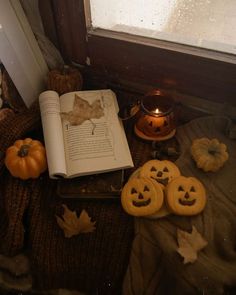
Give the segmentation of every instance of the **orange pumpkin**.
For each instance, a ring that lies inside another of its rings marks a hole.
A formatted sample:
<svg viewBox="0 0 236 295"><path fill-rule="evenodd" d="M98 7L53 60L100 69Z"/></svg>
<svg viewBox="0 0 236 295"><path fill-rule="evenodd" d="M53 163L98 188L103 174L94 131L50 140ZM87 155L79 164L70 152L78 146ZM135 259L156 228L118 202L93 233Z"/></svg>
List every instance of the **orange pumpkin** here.
<svg viewBox="0 0 236 295"><path fill-rule="evenodd" d="M26 139L14 141L16 142L6 150L5 164L7 168L14 177L18 177L24 180L31 178L36 178L47 169L46 151L44 147L40 141L31 139L32 138L26 138Z"/></svg>

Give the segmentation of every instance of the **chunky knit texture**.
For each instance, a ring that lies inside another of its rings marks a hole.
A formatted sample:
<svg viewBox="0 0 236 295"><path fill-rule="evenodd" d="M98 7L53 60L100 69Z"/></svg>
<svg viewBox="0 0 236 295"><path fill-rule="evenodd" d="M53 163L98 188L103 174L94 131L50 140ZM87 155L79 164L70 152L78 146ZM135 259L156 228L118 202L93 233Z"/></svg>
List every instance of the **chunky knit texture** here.
<svg viewBox="0 0 236 295"><path fill-rule="evenodd" d="M119 200L104 201L100 200L94 201L84 201L77 199L61 199L56 193L57 181L49 179L47 171L37 179L24 181L11 176L4 166L3 156L0 162L1 183L0 190L0 235L1 239L0 250L1 254L12 256L24 251L30 259L33 282L33 289L42 290L56 289L60 288L81 290L89 294L120 294L124 274L128 263L133 235L133 219L122 210ZM33 130L38 129L40 120L38 109L34 107L23 113L11 114L0 123L0 148L3 153L17 139L25 137ZM96 232L75 236L69 239L64 237L63 232L57 224L55 215L61 215L63 211L62 204L66 204L71 210L76 210L78 216L84 208L96 224Z"/></svg>
<svg viewBox="0 0 236 295"><path fill-rule="evenodd" d="M88 293L107 294L119 294L123 277L129 258L129 254L132 238L132 227L131 218L125 215L118 202L100 201L85 202L78 200L65 201L58 198L55 193L55 183L42 178L42 186L47 187L47 191L39 196L34 195L29 206L28 217L29 228L28 245L32 246L31 257L33 275L37 288L48 288L52 289L56 287L78 289ZM65 238L63 232L57 225L55 215L60 215L62 212L62 203L66 203L71 210L76 210L78 215L84 208L95 222L96 220L96 228L95 232L88 234L81 234L68 239Z"/></svg>
<svg viewBox="0 0 236 295"><path fill-rule="evenodd" d="M10 255L16 252L22 247L24 231L22 225L22 218L28 202L28 197L27 190L28 182L22 182L17 179L9 178L4 163L5 153L6 149L14 143L17 139L21 138L31 131L39 127L40 123L39 107L37 102L34 103L30 109L26 109L22 112L16 113L13 111L5 109L0 110L1 114L2 114L0 122L0 200L0 237L5 236L4 243L2 242L0 246L1 251ZM16 198L20 193L24 198ZM12 194L15 194L15 199L11 198ZM17 224L16 228L13 226Z"/></svg>
<svg viewBox="0 0 236 295"><path fill-rule="evenodd" d="M235 233L236 223L236 183L235 179L236 171L236 141L232 139L232 134L231 130L235 128L230 120L224 117L206 117L196 119L182 126L178 127L176 136L181 148L181 155L176 162L183 176L196 176L204 185L207 192L207 205L202 213L191 217L170 215L164 218L153 220L142 218L135 218L136 233L132 248L128 269L124 280L123 291L125 295L141 294L166 295L179 294L184 295L211 294L235 294L236 280L236 237ZM225 143L229 153L229 159L221 169L215 173L207 173L197 168L196 164L191 157L190 148L193 140L200 137L216 138ZM177 228L190 232L193 225L203 237L207 240L208 246L198 253L198 259L192 264L183 264L183 258L177 252L178 245L177 238ZM232 288L232 292L228 291Z"/></svg>
<svg viewBox="0 0 236 295"><path fill-rule="evenodd" d="M40 125L40 121L39 106L37 101L32 106L32 107L21 112L16 113L14 112L9 112L7 116L3 117L5 118L0 121L0 173L2 173L4 166L4 157L6 149L13 144L16 140L21 138L31 131L37 129Z"/></svg>

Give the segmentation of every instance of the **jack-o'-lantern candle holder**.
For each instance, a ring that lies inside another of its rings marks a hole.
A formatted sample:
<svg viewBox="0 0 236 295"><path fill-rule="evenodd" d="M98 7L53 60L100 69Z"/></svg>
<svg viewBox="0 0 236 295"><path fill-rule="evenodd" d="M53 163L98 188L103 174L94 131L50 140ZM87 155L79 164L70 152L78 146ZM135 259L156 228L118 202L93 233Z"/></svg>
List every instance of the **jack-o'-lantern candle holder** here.
<svg viewBox="0 0 236 295"><path fill-rule="evenodd" d="M136 135L145 140L160 141L166 140L172 138L175 134L175 125L174 102L171 97L163 94L159 90L155 90L148 94L143 97L140 102L140 107L135 124L134 128Z"/></svg>

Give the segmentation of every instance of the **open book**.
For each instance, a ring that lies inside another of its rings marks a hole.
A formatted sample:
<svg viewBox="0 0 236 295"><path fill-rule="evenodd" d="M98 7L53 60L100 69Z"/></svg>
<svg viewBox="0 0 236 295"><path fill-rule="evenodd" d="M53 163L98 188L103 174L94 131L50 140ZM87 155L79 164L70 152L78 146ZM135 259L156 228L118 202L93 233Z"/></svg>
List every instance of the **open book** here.
<svg viewBox="0 0 236 295"><path fill-rule="evenodd" d="M49 174L50 178L59 178L57 177L71 178L84 175L89 175L133 167L133 163L126 137L122 123L118 117L118 105L115 93L108 89L103 90L98 90L80 91L67 93L60 96L54 91L45 91L40 94L39 100L43 130L48 164Z"/></svg>

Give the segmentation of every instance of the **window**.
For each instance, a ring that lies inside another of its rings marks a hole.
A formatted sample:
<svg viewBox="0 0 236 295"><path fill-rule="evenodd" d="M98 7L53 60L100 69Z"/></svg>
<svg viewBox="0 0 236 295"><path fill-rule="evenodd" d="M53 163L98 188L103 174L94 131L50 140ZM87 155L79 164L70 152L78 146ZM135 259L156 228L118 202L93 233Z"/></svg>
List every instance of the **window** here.
<svg viewBox="0 0 236 295"><path fill-rule="evenodd" d="M166 88L177 93L181 99L181 94L208 99L213 101L230 103L236 105L236 60L234 54L211 50L164 40L143 37L143 36L114 31L100 24L100 15L105 13L106 6L114 1L96 1L103 6L98 8L93 6L95 0L86 0L82 1L74 0L67 1L63 0L45 0L39 2L45 26L45 30L52 39L56 36L60 50L66 60L86 67L86 72L89 76L89 80L99 77L105 86L113 84L126 86L130 89L136 89L140 92L152 87ZM175 1L165 0L166 3L173 4ZM90 11L93 19L92 23L94 27L91 27ZM227 1L214 0L210 2L222 2L226 3ZM109 5L107 15L110 15L111 8ZM134 1L126 1L125 6ZM118 5L124 1L116 1ZM132 16L132 10L127 16ZM191 3L203 1L195 1Z"/></svg>
<svg viewBox="0 0 236 295"><path fill-rule="evenodd" d="M114 0L91 0L91 22L93 28L100 28L113 31L127 33L184 44L225 52L236 54L236 37L235 33L236 19L236 2L232 0L221 1L217 0L202 0L198 1L192 0L134 0L129 1L123 0L118 1Z"/></svg>

